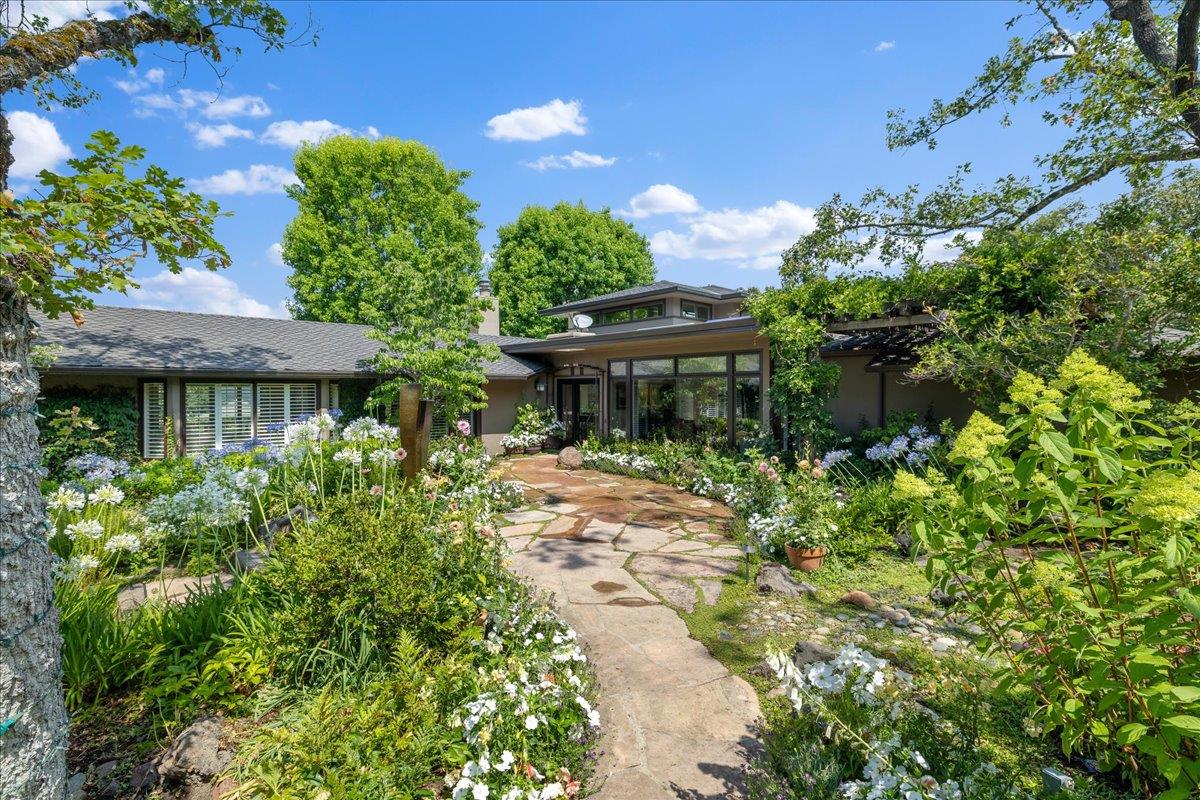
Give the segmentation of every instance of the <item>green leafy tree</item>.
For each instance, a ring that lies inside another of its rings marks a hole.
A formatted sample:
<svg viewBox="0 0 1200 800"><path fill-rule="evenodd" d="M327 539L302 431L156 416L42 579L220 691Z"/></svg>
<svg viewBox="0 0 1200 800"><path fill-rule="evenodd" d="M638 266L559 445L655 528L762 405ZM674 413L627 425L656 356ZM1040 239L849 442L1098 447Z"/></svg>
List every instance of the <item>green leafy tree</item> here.
<svg viewBox="0 0 1200 800"><path fill-rule="evenodd" d="M135 287L131 272L138 257L152 253L163 267L177 272L185 261L195 260L214 270L228 265L230 258L211 233L218 206L189 191L159 167L142 165L144 149L122 145L112 133L97 131L86 145L87 155L69 161L66 174L40 173L40 188L19 199L9 189L13 136L0 106L0 497L0 687L0 796L17 800L64 796L67 719L62 698L61 642L49 551L45 543L46 512L40 491L41 457L34 411L40 383L30 353L35 330L31 309L53 316L70 313L80 325L96 291ZM288 23L276 9L257 0L149 0L128 3L127 14L110 20L82 19L50 29L47 19L27 12L24 2L0 2L0 103L11 93L28 94L45 107L57 102L75 108L96 97L77 78L72 68L83 58L103 58L134 66L139 45L174 43L184 54L216 63L238 51L224 36L229 29L245 31L272 50L284 46Z"/></svg>
<svg viewBox="0 0 1200 800"><path fill-rule="evenodd" d="M482 255L478 240L477 204L460 189L470 173L447 168L432 150L419 142L385 138L376 141L343 136L299 148L294 159L299 184L288 190L300 207L283 235L283 258L294 269L288 281L295 292L289 308L300 319L368 324L384 346L375 361L376 370L391 377L374 392L375 401L390 402L401 382L420 381L427 395L443 406L449 417L485 405L483 360L498 356L495 347L474 341L469 334L480 325L486 301L476 296L482 269Z"/></svg>
<svg viewBox="0 0 1200 800"><path fill-rule="evenodd" d="M502 332L509 335L540 337L566 329L564 320L539 315L539 309L652 282L655 277L655 268L647 240L627 222L614 218L609 210L592 211L581 205L561 202L552 207L527 206L513 223L500 227L489 276L500 307Z"/></svg>
<svg viewBox="0 0 1200 800"><path fill-rule="evenodd" d="M927 114L911 119L899 110L889 114L887 145L892 149L936 145L946 130L962 119L1000 109L1006 127L1009 107L1024 105L1041 112L1044 122L1057 130L1058 148L1032 158L1033 175L1004 175L989 186L970 186L971 164L960 165L945 183L924 194L915 185L895 193L882 187L870 190L856 203L836 195L817 209L815 229L785 253L781 272L786 282L800 280L807 269L831 262L856 265L872 255L887 263L917 262L930 239L961 235L964 231L1014 228L1108 176L1118 176L1135 187L1160 177L1166 167L1200 158L1200 92L1197 88L1197 51L1200 2L1182 0L1153 4L1148 0L1108 0L1104 5L1068 0L1033 0L1030 12L1009 22L1021 34L1011 39L1004 53L988 58L980 72L961 94L949 100L935 100Z"/></svg>

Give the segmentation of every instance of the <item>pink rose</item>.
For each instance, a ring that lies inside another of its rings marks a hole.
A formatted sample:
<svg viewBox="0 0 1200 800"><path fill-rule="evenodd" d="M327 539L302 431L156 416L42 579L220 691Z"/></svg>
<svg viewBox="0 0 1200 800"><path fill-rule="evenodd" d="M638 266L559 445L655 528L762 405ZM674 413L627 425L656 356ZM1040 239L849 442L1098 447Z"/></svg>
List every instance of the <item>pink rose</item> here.
<svg viewBox="0 0 1200 800"><path fill-rule="evenodd" d="M761 462L758 466L758 472L765 474L769 468L766 462Z"/></svg>
<svg viewBox="0 0 1200 800"><path fill-rule="evenodd" d="M767 470L767 475L769 479L773 481L777 480L778 475L775 469L772 468Z"/></svg>
<svg viewBox="0 0 1200 800"><path fill-rule="evenodd" d="M372 496L381 496L383 493L383 488L380 484L375 484L370 487L369 491Z"/></svg>
<svg viewBox="0 0 1200 800"><path fill-rule="evenodd" d="M459 420L456 425L459 432L464 436L468 436L471 432L471 428L470 423L466 420Z"/></svg>

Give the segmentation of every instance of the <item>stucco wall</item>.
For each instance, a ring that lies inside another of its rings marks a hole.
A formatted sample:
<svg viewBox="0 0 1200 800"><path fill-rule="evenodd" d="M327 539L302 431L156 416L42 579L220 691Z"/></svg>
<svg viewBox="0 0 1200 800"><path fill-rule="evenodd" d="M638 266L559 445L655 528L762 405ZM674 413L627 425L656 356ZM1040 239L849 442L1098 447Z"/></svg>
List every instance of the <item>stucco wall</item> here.
<svg viewBox="0 0 1200 800"><path fill-rule="evenodd" d="M839 430L849 433L858 430L865 419L867 426L881 425L884 417L890 411L914 412L923 420L927 417L936 422L949 418L957 425L963 425L973 409L970 400L951 384L938 381L909 382L901 372L866 372L865 367L871 361L871 356L849 356L829 359L842 369L837 393L829 405L834 424Z"/></svg>
<svg viewBox="0 0 1200 800"><path fill-rule="evenodd" d="M515 421L516 409L518 405L534 402L538 399L533 380L489 381L485 388L488 398L488 406L480 414L479 433L489 453L497 453L503 450L499 440L510 431Z"/></svg>
<svg viewBox="0 0 1200 800"><path fill-rule="evenodd" d="M863 418L870 427L880 425L880 391L881 373L866 373L864 369L871 359L868 355L831 359L841 370L837 393L829 404L834 426L846 433L860 429Z"/></svg>
<svg viewBox="0 0 1200 800"><path fill-rule="evenodd" d="M885 401L888 411L914 411L921 420L928 419L936 423L948 418L958 426L964 425L973 410L973 406L964 394L951 384L939 381L924 381L916 383L905 380L902 372L883 372L886 379Z"/></svg>

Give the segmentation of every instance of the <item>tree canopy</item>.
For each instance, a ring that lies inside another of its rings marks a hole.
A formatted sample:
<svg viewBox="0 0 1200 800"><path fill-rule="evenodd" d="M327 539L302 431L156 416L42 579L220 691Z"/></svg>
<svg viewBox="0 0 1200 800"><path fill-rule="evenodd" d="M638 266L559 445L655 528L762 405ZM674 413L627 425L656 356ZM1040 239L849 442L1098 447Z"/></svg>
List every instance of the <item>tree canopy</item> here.
<svg viewBox="0 0 1200 800"><path fill-rule="evenodd" d="M297 319L369 324L385 347L375 364L382 373L399 375L398 380L420 380L429 395L444 404L451 414L477 408L484 400L482 359L494 356L493 350L472 340L469 335L482 319L483 302L476 295L482 269L482 253L478 241L477 203L460 190L470 173L447 168L432 150L419 142L388 138L373 140L340 135L317 144L305 144L295 152L294 167L299 183L288 190L298 204L297 216L286 227L282 244L284 261L293 268L287 281L295 293L288 306ZM396 380L381 386L376 399L388 401L395 390Z"/></svg>
<svg viewBox="0 0 1200 800"><path fill-rule="evenodd" d="M550 208L533 205L525 207L515 222L500 227L489 276L500 307L502 333L510 335L541 337L565 329L563 320L541 316L540 309L651 282L655 276L655 268L647 240L628 223L615 218L607 208L595 212L580 204L561 202Z"/></svg>
<svg viewBox="0 0 1200 800"><path fill-rule="evenodd" d="M1023 104L1040 113L1045 124L1062 131L1058 148L1032 157L1032 174L1001 176L990 185L971 186L972 164L960 164L944 183L924 193L915 185L896 191L880 187L868 191L857 203L836 195L818 208L815 229L785 253L781 273L786 283L796 281L810 268L832 263L858 265L873 257L886 264L918 261L930 238L962 235L963 231L1014 228L1107 176L1119 176L1132 187L1158 179L1170 165L1200 159L1200 90L1196 87L1200 1L1182 0L1153 4L1148 0L1108 0L1104 6L1072 0L1031 0L1030 11L1009 22L1018 31L1003 53L990 57L964 91L950 100L935 100L926 114L913 118L898 109L889 113L887 145L893 150L923 145L932 149L956 122L999 109L1001 126L1010 125L1009 109Z"/></svg>

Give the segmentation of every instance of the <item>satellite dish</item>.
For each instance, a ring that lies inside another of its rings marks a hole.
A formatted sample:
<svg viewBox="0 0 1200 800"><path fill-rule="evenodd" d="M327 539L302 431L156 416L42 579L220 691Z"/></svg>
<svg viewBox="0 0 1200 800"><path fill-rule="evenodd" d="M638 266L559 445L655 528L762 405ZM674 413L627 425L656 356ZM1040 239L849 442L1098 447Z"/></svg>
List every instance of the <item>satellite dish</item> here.
<svg viewBox="0 0 1200 800"><path fill-rule="evenodd" d="M593 326L594 320L588 315L580 313L573 316L572 320L575 327L579 329L585 330Z"/></svg>

